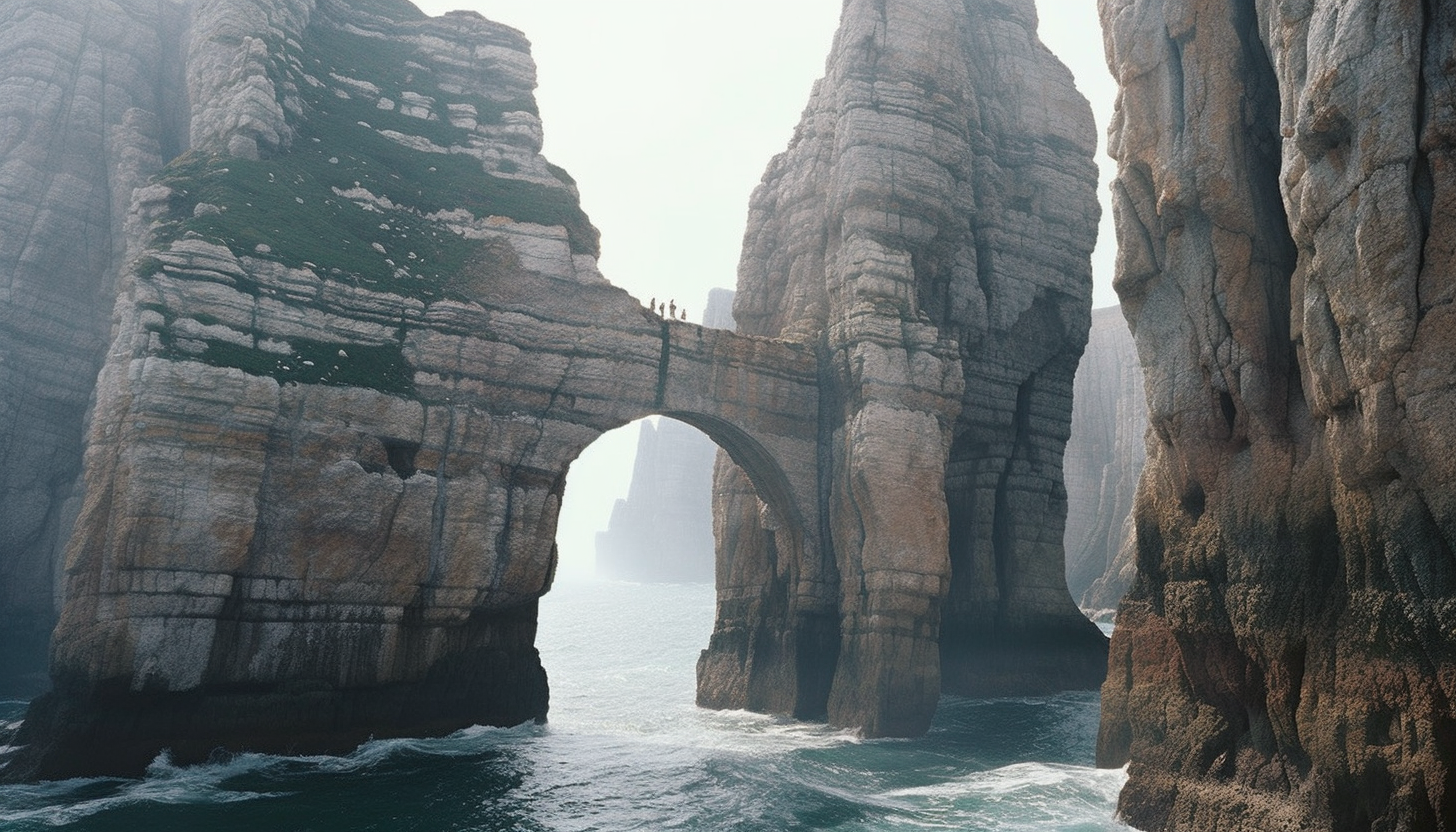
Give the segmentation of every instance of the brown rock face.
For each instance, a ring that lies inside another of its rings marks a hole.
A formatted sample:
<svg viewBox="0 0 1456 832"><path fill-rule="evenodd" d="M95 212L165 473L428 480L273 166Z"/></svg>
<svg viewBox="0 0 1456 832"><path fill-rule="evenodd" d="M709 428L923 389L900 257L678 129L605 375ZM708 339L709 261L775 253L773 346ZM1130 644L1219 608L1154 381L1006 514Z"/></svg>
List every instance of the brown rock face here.
<svg viewBox="0 0 1456 832"><path fill-rule="evenodd" d="M1136 568L1133 545L1132 512L1135 494L1145 458L1146 404L1141 367L1134 343L1120 307L1093 310L1088 343L1075 377L1071 431L1063 461L1069 505L1065 535L1067 582L1072 595L1087 614L1100 618L1110 615L1132 583Z"/></svg>
<svg viewBox="0 0 1456 832"><path fill-rule="evenodd" d="M1120 251L1117 287L1146 365L1151 427L1148 461L1135 512L1137 575L1114 634L1099 756L1104 765L1131 763L1120 810L1144 829L1438 830L1456 828L1456 490L1456 402L1451 357L1456 352L1452 150L1456 12L1449 4L1353 2L1256 3L1245 0L1102 0L1109 60L1123 87L1110 145L1122 168L1115 191Z"/></svg>
<svg viewBox="0 0 1456 832"><path fill-rule="evenodd" d="M1072 379L1088 325L1091 250L1097 221L1092 120L1068 73L1035 38L1035 12L1031 2L853 2L847 3L833 53L789 150L773 161L752 201L734 313L741 331L804 341L819 350L824 373L822 498L828 506L824 574L838 574L838 586L807 582L776 558L772 524L730 472L718 472L720 625L700 670L700 702L719 704L720 675L784 654L766 617L822 618L840 607L839 672L862 681L854 688L835 679L825 707L831 720L893 735L924 730L939 692L1002 694L1096 685L1102 679L1105 641L1070 602L1063 573L1061 456L1067 435ZM868 699L902 704L900 713L880 713ZM820 703L800 700L796 708L812 712Z"/></svg>

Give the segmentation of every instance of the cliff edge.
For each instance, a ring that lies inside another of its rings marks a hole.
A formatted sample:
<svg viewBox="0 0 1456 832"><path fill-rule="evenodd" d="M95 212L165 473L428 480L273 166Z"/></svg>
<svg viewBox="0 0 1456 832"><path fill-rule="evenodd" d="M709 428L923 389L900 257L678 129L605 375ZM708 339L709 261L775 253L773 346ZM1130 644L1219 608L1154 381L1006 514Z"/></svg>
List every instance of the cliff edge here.
<svg viewBox="0 0 1456 832"><path fill-rule="evenodd" d="M1122 87L1109 145L1121 168L1114 191L1120 251L1116 286L1148 371L1149 455L1135 510L1137 578L1119 612L1103 705L1099 763L1130 766L1119 809L1131 824L1146 830L1435 830L1456 828L1456 454L1456 393L1451 362L1456 346L1456 239L1452 140L1456 133L1456 7L1436 3L1101 0L1108 59Z"/></svg>

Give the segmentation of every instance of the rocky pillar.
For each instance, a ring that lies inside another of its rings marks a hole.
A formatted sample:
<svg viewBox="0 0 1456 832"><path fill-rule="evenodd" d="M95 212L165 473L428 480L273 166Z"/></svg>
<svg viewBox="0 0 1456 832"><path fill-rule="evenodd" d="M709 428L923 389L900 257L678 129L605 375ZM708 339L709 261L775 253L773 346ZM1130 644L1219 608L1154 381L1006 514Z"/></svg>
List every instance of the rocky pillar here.
<svg viewBox="0 0 1456 832"><path fill-rule="evenodd" d="M853 260L844 265L845 318L831 326L827 337L843 419L830 438L835 489L828 509L841 583L842 643L827 713L832 724L859 726L870 736L913 736L925 732L936 709L941 685L939 644L941 608L949 587L948 516L943 486L952 425L959 410L961 372L954 346L941 341L935 327L892 314L910 308L914 277L909 253L880 247L866 236L848 240L839 255Z"/></svg>
<svg viewBox="0 0 1456 832"><path fill-rule="evenodd" d="M1120 810L1135 827L1153 830L1315 829L1351 832L1456 828L1456 499L1453 296L1453 67L1456 9L1441 3L1102 0L1109 62L1123 87L1109 142L1120 167L1115 193L1120 253L1116 285L1147 368L1149 455L1134 513L1138 575L1119 612L1104 703L1099 762L1130 767Z"/></svg>

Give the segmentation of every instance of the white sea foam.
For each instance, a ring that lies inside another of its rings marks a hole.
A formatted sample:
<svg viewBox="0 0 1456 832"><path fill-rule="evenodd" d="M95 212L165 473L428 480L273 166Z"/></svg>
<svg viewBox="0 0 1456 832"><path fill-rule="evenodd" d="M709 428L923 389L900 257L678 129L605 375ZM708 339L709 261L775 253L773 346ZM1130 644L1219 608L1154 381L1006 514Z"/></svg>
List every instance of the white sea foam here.
<svg viewBox="0 0 1456 832"><path fill-rule="evenodd" d="M852 732L744 711L708 711L694 707L695 662L712 626L713 594L710 587L640 587L611 585L562 593L542 605L540 649L552 683L551 722L506 729L474 727L438 739L390 739L367 742L350 755L298 757L240 754L200 766L179 768L160 757L142 780L84 780L0 788L0 832L63 826L118 810L135 823L146 824L151 806L175 828L208 826L222 804L239 828L286 828L300 813L324 820L309 829L381 828L378 815L416 818L411 830L476 832L614 832L679 829L694 832L838 828L869 832L952 830L959 832L1112 832L1123 828L1111 816L1126 773L1068 764L1090 759L1097 705L1095 695L981 701L947 698L932 736L918 740L864 740Z"/></svg>

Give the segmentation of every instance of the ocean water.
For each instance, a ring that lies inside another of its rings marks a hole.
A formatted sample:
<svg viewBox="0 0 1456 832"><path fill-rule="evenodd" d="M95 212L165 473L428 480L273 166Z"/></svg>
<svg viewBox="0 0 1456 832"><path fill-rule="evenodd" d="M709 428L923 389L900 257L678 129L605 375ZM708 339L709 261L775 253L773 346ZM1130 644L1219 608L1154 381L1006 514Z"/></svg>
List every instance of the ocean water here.
<svg viewBox="0 0 1456 832"><path fill-rule="evenodd" d="M507 730L474 728L443 739L379 741L344 757L237 756L226 763L179 769L159 758L143 780L98 779L0 787L0 832L51 829L166 832L332 832L339 830L446 832L620 832L628 830L775 832L782 830L1076 832L1127 829L1112 818L1124 773L1092 768L1098 706L1096 693L985 701L945 698L929 735L915 740L862 740L847 732L749 713L701 711L693 706L695 661L712 627L713 590L707 585L661 586L585 582L561 584L543 601L539 642L552 687L551 721ZM24 703L0 703L0 721L19 719Z"/></svg>

